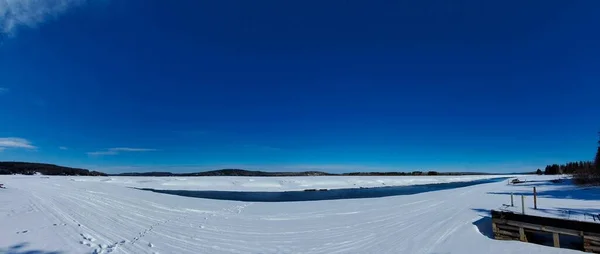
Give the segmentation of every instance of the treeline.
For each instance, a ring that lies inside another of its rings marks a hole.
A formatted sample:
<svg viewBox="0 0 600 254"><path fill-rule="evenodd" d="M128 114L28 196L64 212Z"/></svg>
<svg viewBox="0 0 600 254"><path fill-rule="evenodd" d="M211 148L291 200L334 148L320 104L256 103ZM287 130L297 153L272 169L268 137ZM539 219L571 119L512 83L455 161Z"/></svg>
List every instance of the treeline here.
<svg viewBox="0 0 600 254"><path fill-rule="evenodd" d="M576 184L595 185L600 185L600 140L599 138L596 154L594 161L588 161L572 162L562 165L555 164L546 166L544 173L549 175L556 174L573 174L573 179Z"/></svg>
<svg viewBox="0 0 600 254"><path fill-rule="evenodd" d="M132 173L125 173L115 174L112 176L159 176L163 177L168 176L241 176L266 177L285 176L427 176L442 175L449 176L472 175L486 175L490 173L462 172L446 172L428 171L398 172L356 172L337 174L330 173L319 171L291 172L276 172L254 171L239 169L223 169L221 170L216 170L203 172L191 173L154 172Z"/></svg>
<svg viewBox="0 0 600 254"><path fill-rule="evenodd" d="M220 170L216 170L203 172L187 173L158 172L129 173L124 173L116 174L113 176L316 176L335 175L324 172L317 171L295 172L276 172L254 171L239 169L222 169Z"/></svg>
<svg viewBox="0 0 600 254"><path fill-rule="evenodd" d="M96 176L106 176L106 174L101 172L92 171L85 169L65 167L51 164L38 163L18 162L0 162L0 175L10 175L14 174L31 175L38 173L45 175L65 175Z"/></svg>
<svg viewBox="0 0 600 254"><path fill-rule="evenodd" d="M426 172L420 171L415 171L411 172L357 172L345 173L341 175L354 176L411 176L430 175L438 175L441 173L434 171L430 171Z"/></svg>
<svg viewBox="0 0 600 254"><path fill-rule="evenodd" d="M239 169L223 169L203 172L185 173L159 172L137 172L114 174L110 174L110 176L154 176L167 177L211 176L246 176L255 177L310 176L429 176L442 175L449 176L472 175L485 175L490 173L464 172L448 172L426 171L398 172L356 172L337 174L318 171L290 172L277 172L255 171ZM45 175L69 175L92 176L107 176L107 174L101 172L78 168L65 167L51 164L20 162L0 162L0 175L10 175L14 174L31 175L38 173Z"/></svg>
<svg viewBox="0 0 600 254"><path fill-rule="evenodd" d="M330 173L319 171L289 172L276 172L254 171L239 169L222 169L220 170L216 170L203 172L191 173L154 172L132 173L125 173L115 174L115 176L259 176L263 177L278 176L401 176L442 175L465 175L484 174L486 173L455 172L444 172L430 171L422 172L424 171L402 172L356 172L337 174Z"/></svg>
<svg viewBox="0 0 600 254"><path fill-rule="evenodd" d="M574 175L574 179L576 183L583 184L589 184L600 185L600 138L599 139L595 159L592 166L590 167L585 168L581 169L577 172ZM600 132L599 135L600 136Z"/></svg>
<svg viewBox="0 0 600 254"><path fill-rule="evenodd" d="M599 136L598 147L596 153L595 159L591 164L589 163L578 169L573 175L574 181L578 184L587 184L600 185L600 131Z"/></svg>
<svg viewBox="0 0 600 254"><path fill-rule="evenodd" d="M450 176L473 175L487 175L490 173L467 172L447 172L427 171L415 171L411 172L359 172L345 173L341 175L354 176L430 176L439 175Z"/></svg>
<svg viewBox="0 0 600 254"><path fill-rule="evenodd" d="M581 161L577 162L571 162L564 164L558 165L560 164L554 164L546 166L545 171L544 169L544 174L548 175L565 174L574 174L583 170L587 170L592 169L595 165L593 161Z"/></svg>

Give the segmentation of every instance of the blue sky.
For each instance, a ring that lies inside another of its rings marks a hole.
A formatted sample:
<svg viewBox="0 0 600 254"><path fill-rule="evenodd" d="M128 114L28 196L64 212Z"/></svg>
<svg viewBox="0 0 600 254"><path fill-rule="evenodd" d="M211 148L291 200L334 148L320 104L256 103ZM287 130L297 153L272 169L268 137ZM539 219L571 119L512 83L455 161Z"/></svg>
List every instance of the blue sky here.
<svg viewBox="0 0 600 254"><path fill-rule="evenodd" d="M563 1L262 1L56 0L42 1L0 1L0 160L35 161L96 169L109 172L162 170L193 171L230 167L270 170L383 171L406 171L419 170L508 172L537 169L547 164L593 159L600 122L600 33L595 32L600 25L600 0Z"/></svg>

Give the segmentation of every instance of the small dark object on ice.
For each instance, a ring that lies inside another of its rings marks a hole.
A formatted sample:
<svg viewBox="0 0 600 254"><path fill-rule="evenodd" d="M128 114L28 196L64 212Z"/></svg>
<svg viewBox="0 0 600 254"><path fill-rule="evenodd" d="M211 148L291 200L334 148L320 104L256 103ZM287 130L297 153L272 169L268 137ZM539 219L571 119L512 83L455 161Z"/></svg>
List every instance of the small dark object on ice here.
<svg viewBox="0 0 600 254"><path fill-rule="evenodd" d="M6 186L5 188L3 184L0 184L0 188L5 189L6 189Z"/></svg>
<svg viewBox="0 0 600 254"><path fill-rule="evenodd" d="M516 178L512 180L511 179L510 183L515 184L524 183L524 181L522 181L517 178Z"/></svg>

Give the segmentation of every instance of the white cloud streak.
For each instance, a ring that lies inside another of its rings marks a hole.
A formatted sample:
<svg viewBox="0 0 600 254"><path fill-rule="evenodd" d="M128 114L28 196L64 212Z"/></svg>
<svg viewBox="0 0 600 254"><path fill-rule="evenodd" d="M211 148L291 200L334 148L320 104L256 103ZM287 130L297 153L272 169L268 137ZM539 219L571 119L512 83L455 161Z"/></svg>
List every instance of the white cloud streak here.
<svg viewBox="0 0 600 254"><path fill-rule="evenodd" d="M139 148L111 148L110 150L118 152L144 152L157 151L157 149L153 149Z"/></svg>
<svg viewBox="0 0 600 254"><path fill-rule="evenodd" d="M87 1L88 0L0 0L0 34L13 35L19 27L34 27L51 19L55 18L70 8L77 6Z"/></svg>
<svg viewBox="0 0 600 254"><path fill-rule="evenodd" d="M1 150L10 149L36 149L36 147L32 145L30 141L27 140L22 138L9 137L7 138L0 138L0 152Z"/></svg>
<svg viewBox="0 0 600 254"><path fill-rule="evenodd" d="M8 88L0 87L0 95L6 93L10 92L9 91L9 89Z"/></svg>
<svg viewBox="0 0 600 254"><path fill-rule="evenodd" d="M106 150L100 151L90 152L86 153L90 156L98 156L113 155L117 155L124 152L149 152L158 151L157 149L139 148L117 147L119 148L110 148Z"/></svg>
<svg viewBox="0 0 600 254"><path fill-rule="evenodd" d="M60 146L59 149L62 150L68 150L68 148L64 146Z"/></svg>

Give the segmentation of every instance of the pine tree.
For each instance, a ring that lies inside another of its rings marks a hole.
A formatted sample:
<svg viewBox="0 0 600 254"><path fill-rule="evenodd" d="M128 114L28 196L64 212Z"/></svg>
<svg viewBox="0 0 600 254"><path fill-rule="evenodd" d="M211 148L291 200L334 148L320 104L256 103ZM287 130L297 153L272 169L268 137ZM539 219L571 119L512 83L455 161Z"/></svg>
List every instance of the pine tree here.
<svg viewBox="0 0 600 254"><path fill-rule="evenodd" d="M596 171L595 172L596 175L599 176L600 176L600 138L599 136L598 147L596 155L594 162ZM599 135L600 137L600 133L599 131Z"/></svg>

